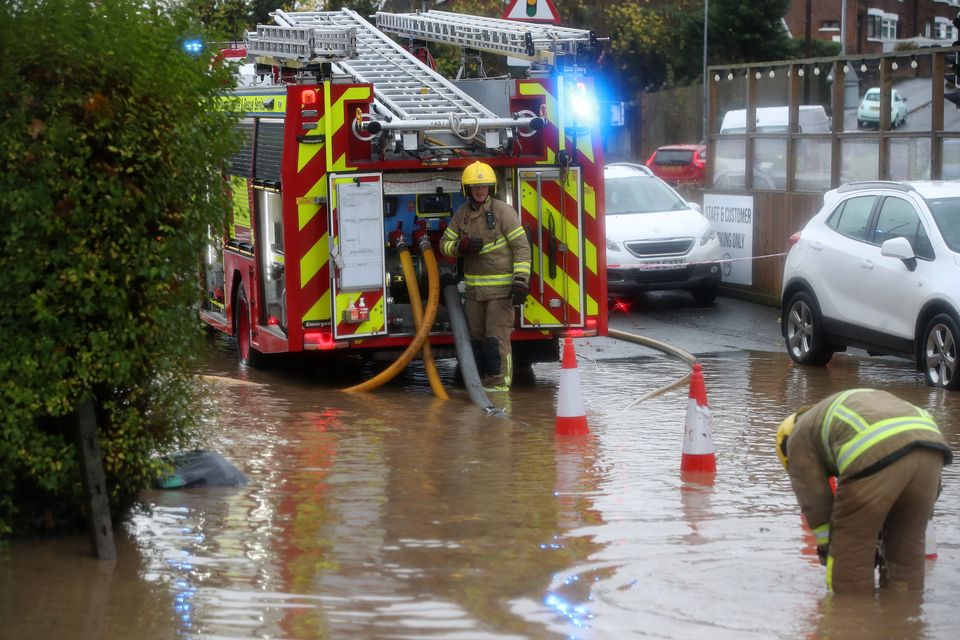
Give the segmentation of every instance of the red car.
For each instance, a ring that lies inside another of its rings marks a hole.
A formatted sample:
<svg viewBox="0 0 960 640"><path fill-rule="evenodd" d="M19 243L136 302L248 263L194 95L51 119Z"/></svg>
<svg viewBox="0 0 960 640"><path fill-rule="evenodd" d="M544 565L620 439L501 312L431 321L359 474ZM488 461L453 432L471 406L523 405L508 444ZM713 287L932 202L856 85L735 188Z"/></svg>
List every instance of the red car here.
<svg viewBox="0 0 960 640"><path fill-rule="evenodd" d="M681 144L662 146L655 150L645 164L658 177L672 184L691 183L702 185L705 177L706 147L701 144Z"/></svg>

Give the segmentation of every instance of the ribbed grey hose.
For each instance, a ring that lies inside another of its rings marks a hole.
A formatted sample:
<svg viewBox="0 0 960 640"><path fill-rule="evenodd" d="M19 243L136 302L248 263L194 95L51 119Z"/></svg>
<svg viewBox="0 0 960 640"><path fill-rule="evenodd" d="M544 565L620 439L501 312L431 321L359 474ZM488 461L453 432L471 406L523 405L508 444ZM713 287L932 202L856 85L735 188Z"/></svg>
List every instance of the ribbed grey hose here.
<svg viewBox="0 0 960 640"><path fill-rule="evenodd" d="M457 287L452 284L448 284L443 287L444 300L453 331L455 347L465 387L473 403L483 409L489 415L505 416L503 410L496 408L486 395L479 376L473 350L471 345L468 327Z"/></svg>
<svg viewBox="0 0 960 640"><path fill-rule="evenodd" d="M692 366L697 361L696 357L689 353L672 345L650 338L613 329L608 329L607 335L612 338L624 340L659 350L679 358ZM690 376L690 370L684 376L659 388L649 392L629 403L623 410L624 411L650 398L654 397L688 381Z"/></svg>

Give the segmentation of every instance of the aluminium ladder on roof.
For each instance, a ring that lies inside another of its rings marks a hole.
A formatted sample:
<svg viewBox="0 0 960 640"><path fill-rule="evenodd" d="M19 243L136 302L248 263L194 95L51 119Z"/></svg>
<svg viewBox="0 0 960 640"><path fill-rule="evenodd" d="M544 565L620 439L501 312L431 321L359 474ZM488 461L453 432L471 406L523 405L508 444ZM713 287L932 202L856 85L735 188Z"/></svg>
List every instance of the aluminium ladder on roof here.
<svg viewBox="0 0 960 640"><path fill-rule="evenodd" d="M582 46L593 46L598 41L591 31L453 13L441 11L430 10L425 12L402 14L379 12L375 14L378 28L397 35L425 41L449 44L553 65L558 55L576 55Z"/></svg>
<svg viewBox="0 0 960 640"><path fill-rule="evenodd" d="M312 62L318 60L336 60L353 57L356 53L355 48L355 28L333 30L308 27L301 27L258 25L256 33L247 32L244 37L246 53L253 56L264 56L282 60L293 59L302 62Z"/></svg>
<svg viewBox="0 0 960 640"><path fill-rule="evenodd" d="M275 21L282 26L356 30L356 58L338 60L335 65L359 81L373 85L376 99L394 116L410 124L418 119L433 122L452 115L457 122L468 121L471 127L491 124L504 120L459 89L453 84L425 65L389 37L351 9L327 12L285 12L278 10L273 13Z"/></svg>

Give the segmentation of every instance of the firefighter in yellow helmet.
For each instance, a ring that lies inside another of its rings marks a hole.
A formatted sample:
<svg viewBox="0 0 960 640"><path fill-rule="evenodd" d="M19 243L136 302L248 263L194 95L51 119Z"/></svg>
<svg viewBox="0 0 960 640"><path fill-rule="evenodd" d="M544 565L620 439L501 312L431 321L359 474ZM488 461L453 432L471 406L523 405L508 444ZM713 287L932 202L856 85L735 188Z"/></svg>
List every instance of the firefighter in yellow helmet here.
<svg viewBox="0 0 960 640"><path fill-rule="evenodd" d="M529 293L529 278L531 266L531 250L516 210L504 202L491 197L497 183L493 168L478 160L465 168L461 182L466 202L455 211L440 243L441 254L450 257L463 257L466 292L465 314L480 374L487 391L508 391L512 381L511 335L515 324L514 305L521 305Z"/></svg>
<svg viewBox="0 0 960 640"><path fill-rule="evenodd" d="M872 593L875 588L874 570L878 539L882 539L885 569L881 569L880 586L900 590L922 590L924 582L925 531L939 492L942 467L952 461L952 453L930 413L882 390L854 389L835 393L807 409L788 416L779 426L776 439L777 454L788 473L801 510L816 538L821 562L827 567L827 589L837 593ZM835 496L828 481L832 476L838 479Z"/></svg>

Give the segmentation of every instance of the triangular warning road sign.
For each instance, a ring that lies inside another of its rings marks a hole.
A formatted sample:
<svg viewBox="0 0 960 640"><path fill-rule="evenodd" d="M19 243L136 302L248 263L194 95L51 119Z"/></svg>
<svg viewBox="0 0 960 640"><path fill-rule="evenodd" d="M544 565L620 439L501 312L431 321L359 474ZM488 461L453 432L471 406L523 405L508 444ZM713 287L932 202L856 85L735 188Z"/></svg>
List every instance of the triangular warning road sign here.
<svg viewBox="0 0 960 640"><path fill-rule="evenodd" d="M552 0L512 0L506 8L502 16L503 19L533 22L548 23L558 25L560 22L560 16L554 5Z"/></svg>

